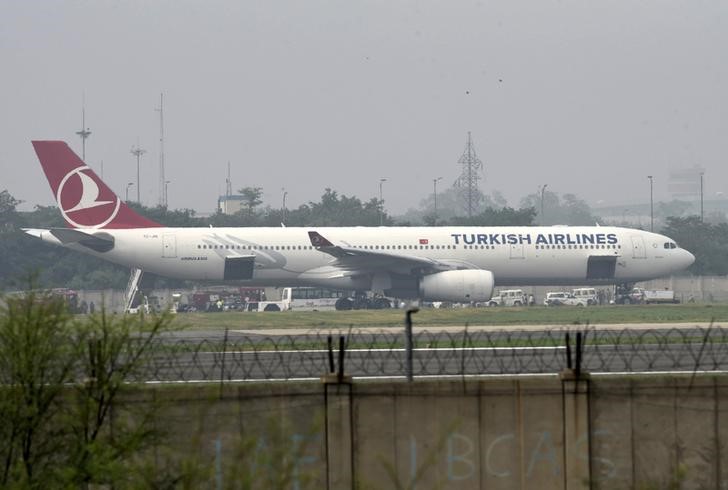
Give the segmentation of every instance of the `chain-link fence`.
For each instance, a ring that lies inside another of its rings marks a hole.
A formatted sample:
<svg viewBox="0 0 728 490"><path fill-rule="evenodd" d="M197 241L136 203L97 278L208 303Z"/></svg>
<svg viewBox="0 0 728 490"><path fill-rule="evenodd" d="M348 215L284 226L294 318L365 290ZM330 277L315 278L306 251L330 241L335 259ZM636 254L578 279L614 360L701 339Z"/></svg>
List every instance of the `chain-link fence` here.
<svg viewBox="0 0 728 490"><path fill-rule="evenodd" d="M317 378L331 371L334 363L329 356L329 332L315 332L297 335L267 336L262 330L260 335L236 334L232 332L204 338L161 337L155 342L151 356L137 381L169 381L173 382L292 379ZM556 373L567 367L566 328L535 330L462 331L454 333L421 331L413 335L412 370L414 376L514 375ZM596 373L631 373L665 371L719 371L728 369L728 328L712 326L708 328L646 330L642 329L602 330L595 328L580 329L584 338L580 358L580 370ZM338 336L344 336L344 372L355 377L402 377L406 372L405 331L392 329L375 333L353 330L334 334L332 359L338 359ZM571 329L572 344L574 337L575 329Z"/></svg>

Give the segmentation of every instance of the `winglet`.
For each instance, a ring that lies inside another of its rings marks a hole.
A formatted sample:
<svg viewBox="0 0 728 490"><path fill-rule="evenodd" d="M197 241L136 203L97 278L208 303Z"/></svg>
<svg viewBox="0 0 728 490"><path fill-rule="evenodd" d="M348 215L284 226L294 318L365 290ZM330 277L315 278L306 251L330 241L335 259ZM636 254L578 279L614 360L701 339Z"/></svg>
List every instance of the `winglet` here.
<svg viewBox="0 0 728 490"><path fill-rule="evenodd" d="M330 247L334 245L331 242L315 231L309 231L308 234L312 245L317 248L324 247Z"/></svg>
<svg viewBox="0 0 728 490"><path fill-rule="evenodd" d="M68 226L72 228L115 229L160 227L162 225L139 215L123 201L62 141L33 141L33 146L56 199L59 208Z"/></svg>

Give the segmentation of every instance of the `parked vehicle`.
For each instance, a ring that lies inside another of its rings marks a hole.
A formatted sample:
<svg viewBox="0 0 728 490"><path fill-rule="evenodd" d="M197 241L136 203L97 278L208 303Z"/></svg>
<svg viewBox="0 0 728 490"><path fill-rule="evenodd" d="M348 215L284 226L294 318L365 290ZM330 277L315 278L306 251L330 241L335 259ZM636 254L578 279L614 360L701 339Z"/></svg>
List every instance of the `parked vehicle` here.
<svg viewBox="0 0 728 490"><path fill-rule="evenodd" d="M522 289L516 289L512 290L501 290L497 295L492 297L488 302L488 306L522 306L527 304L527 297Z"/></svg>
<svg viewBox="0 0 728 490"><path fill-rule="evenodd" d="M674 291L670 290L643 290L644 301L646 304L655 303L671 303L675 304L680 302L676 296Z"/></svg>
<svg viewBox="0 0 728 490"><path fill-rule="evenodd" d="M595 288L586 287L584 288L578 288L572 289L571 294L578 300L585 300L587 305L589 306L598 304L598 296Z"/></svg>
<svg viewBox="0 0 728 490"><path fill-rule="evenodd" d="M325 288L303 287L296 288L282 288L281 300L258 301L257 306L257 311L286 311L290 310L299 311L351 310L356 309L385 309L393 307L391 301L387 298L379 296L373 296L346 291Z"/></svg>
<svg viewBox="0 0 728 490"><path fill-rule="evenodd" d="M618 288L617 289L613 303L618 304L643 304L666 303L679 303L680 301L674 291L666 289L662 290L650 290L638 287L634 287L630 289Z"/></svg>
<svg viewBox="0 0 728 490"><path fill-rule="evenodd" d="M674 290L651 290L635 287L626 294L621 294L617 296L616 302L620 304L642 304L665 303L679 303L679 300L676 296Z"/></svg>
<svg viewBox="0 0 728 490"><path fill-rule="evenodd" d="M544 306L587 306L587 298L577 298L572 294L568 292L548 292L544 301Z"/></svg>

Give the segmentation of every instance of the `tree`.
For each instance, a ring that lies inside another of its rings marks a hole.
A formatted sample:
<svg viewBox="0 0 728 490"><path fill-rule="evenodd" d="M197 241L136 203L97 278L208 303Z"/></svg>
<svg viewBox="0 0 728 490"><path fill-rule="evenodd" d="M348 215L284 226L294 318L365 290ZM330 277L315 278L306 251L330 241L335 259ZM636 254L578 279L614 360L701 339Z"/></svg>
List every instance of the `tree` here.
<svg viewBox="0 0 728 490"><path fill-rule="evenodd" d="M0 194L0 233L10 231L17 225L18 219L18 215L16 211L16 206L22 202L13 197L7 190L3 190Z"/></svg>
<svg viewBox="0 0 728 490"><path fill-rule="evenodd" d="M592 226L597 222L597 218L592 214L590 206L582 199L571 193L567 193L562 195L563 202L562 207L566 218L567 224L574 225L579 225Z"/></svg>
<svg viewBox="0 0 728 490"><path fill-rule="evenodd" d="M667 217L666 225L660 232L674 239L681 247L686 249L695 255L696 259L688 271L699 275L707 274L718 275L728 274L728 223L713 224L702 222L699 216L690 216L686 217Z"/></svg>
<svg viewBox="0 0 728 490"><path fill-rule="evenodd" d="M461 189L456 187L452 187L437 191L437 213L435 217L435 196L433 192L420 201L419 209L410 209L402 216L398 216L398 222L421 222L428 226L448 224L454 218L464 216ZM508 204L501 191L495 190L489 195L478 192L478 198L479 204L476 208L474 214L478 214L489 208L497 209L506 208Z"/></svg>
<svg viewBox="0 0 728 490"><path fill-rule="evenodd" d="M59 455L65 451L63 437L57 437L63 429L56 426L61 408L60 396L65 384L70 380L75 360L72 344L68 342L69 317L66 305L58 298L32 292L24 297L4 297L6 306L0 310L0 417L3 422L0 426L0 486L24 485L31 488L40 487L40 482L49 477L48 486L54 481L52 469Z"/></svg>
<svg viewBox="0 0 728 490"><path fill-rule="evenodd" d="M243 196L243 199L246 203L248 210L248 216L251 217L255 208L262 203L262 187L246 187L239 190L238 193Z"/></svg>
<svg viewBox="0 0 728 490"><path fill-rule="evenodd" d="M77 368L83 380L74 384L74 403L70 403L65 423L71 431L67 477L75 486L92 484L111 484L128 479L129 463L134 455L148 448L160 436L154 429L154 410L135 410L133 405L116 404L126 382L140 378L152 354L158 335L167 329L170 320L169 316L164 315L148 319L143 316L109 316L103 309L100 314L90 316L75 329L75 334L80 340ZM112 433L112 407L114 412Z"/></svg>
<svg viewBox="0 0 728 490"><path fill-rule="evenodd" d="M319 202L311 202L295 211L288 214L289 222L292 224L298 220L306 220L299 225L322 226L378 226L380 222L380 203L377 197L363 203L359 198L352 196L340 195L330 188L326 188ZM392 224L391 218L383 210L383 223Z"/></svg>
<svg viewBox="0 0 728 490"><path fill-rule="evenodd" d="M165 226L172 227L189 227L200 226L200 219L196 217L196 213L194 210L185 208L176 210L171 210L164 206L159 205L154 207L147 207L136 202L127 202L127 205L139 214L148 218Z"/></svg>
<svg viewBox="0 0 728 490"><path fill-rule="evenodd" d="M139 370L144 368L156 339L169 323L169 317L107 316L103 311L80 322L71 318L63 300L45 292L37 292L31 288L27 294L3 298L5 305L0 311L0 421L0 486L28 488L76 488L91 485L113 485L123 482L132 487L137 457L157 437L150 420L156 410L136 413L135 404L127 405L116 403L127 381L136 379ZM112 407L114 407L114 424L112 433Z"/></svg>
<svg viewBox="0 0 728 490"><path fill-rule="evenodd" d="M466 217L456 217L450 220L449 224L457 226L531 226L536 215L536 210L533 208L522 208L517 210L509 207L500 209L488 208L477 215L470 218Z"/></svg>
<svg viewBox="0 0 728 490"><path fill-rule="evenodd" d="M26 213L22 213L22 221L25 227L46 228L61 227L65 227L66 224L57 206L42 206L36 205L33 212Z"/></svg>
<svg viewBox="0 0 728 490"><path fill-rule="evenodd" d="M587 203L574 194L562 194L561 199L557 193L546 190L543 194L543 216L539 216L538 223L546 225L560 224L565 225L594 225L598 220L592 213L591 209ZM542 203L542 198L541 193L534 193L528 195L521 199L520 204L521 208L533 208L540 214Z"/></svg>

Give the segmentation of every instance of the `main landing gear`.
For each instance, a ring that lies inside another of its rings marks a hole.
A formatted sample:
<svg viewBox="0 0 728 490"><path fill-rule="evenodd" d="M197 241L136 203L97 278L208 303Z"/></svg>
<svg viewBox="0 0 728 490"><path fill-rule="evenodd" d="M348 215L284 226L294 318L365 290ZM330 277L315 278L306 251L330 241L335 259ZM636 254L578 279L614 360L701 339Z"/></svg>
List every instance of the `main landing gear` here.
<svg viewBox="0 0 728 490"><path fill-rule="evenodd" d="M392 307L391 301L384 297L379 296L369 297L364 292L357 292L351 297L345 297L339 298L335 304L336 310L348 310L371 309L388 309Z"/></svg>

